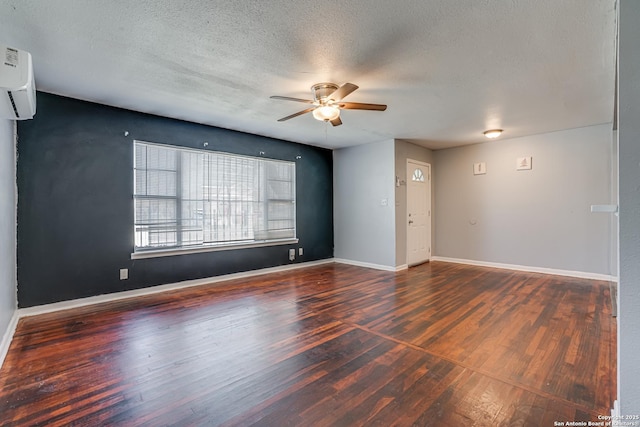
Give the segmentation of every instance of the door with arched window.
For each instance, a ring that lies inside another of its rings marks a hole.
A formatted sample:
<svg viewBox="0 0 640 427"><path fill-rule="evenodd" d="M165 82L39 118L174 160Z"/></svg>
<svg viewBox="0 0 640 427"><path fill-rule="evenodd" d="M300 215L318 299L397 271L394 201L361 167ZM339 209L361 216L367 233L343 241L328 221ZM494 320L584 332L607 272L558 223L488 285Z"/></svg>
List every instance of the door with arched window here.
<svg viewBox="0 0 640 427"><path fill-rule="evenodd" d="M431 169L430 164L414 160L408 159L407 164L407 261L408 266L419 264L428 261L431 256Z"/></svg>

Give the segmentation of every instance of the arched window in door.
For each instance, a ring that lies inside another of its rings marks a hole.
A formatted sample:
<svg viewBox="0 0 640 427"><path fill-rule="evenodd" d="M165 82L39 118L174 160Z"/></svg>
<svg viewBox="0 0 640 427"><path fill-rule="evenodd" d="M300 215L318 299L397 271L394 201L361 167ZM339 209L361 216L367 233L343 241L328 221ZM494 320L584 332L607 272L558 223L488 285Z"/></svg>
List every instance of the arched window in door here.
<svg viewBox="0 0 640 427"><path fill-rule="evenodd" d="M425 180L424 174L422 170L420 168L416 168L413 173L412 177L412 181L417 182L424 182Z"/></svg>

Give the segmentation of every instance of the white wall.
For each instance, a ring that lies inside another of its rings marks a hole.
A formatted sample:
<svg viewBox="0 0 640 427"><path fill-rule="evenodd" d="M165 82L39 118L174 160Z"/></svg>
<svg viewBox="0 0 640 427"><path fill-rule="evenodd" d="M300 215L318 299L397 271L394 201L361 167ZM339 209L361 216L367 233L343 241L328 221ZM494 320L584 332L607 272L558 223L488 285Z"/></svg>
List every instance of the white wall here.
<svg viewBox="0 0 640 427"><path fill-rule="evenodd" d="M402 266L407 264L406 256L407 248L407 188L406 183L395 188L396 222L396 266ZM395 140L395 175L401 180L406 181L406 163L407 159L411 159L431 164L432 178L434 169L433 160L433 154L432 150L401 140ZM433 211L434 202L433 179L432 181L431 202ZM432 234L434 229L433 214L432 216Z"/></svg>
<svg viewBox="0 0 640 427"><path fill-rule="evenodd" d="M333 152L334 169L334 258L391 269L395 268L395 201L394 140L372 143L337 150ZM386 205L382 204L386 199Z"/></svg>
<svg viewBox="0 0 640 427"><path fill-rule="evenodd" d="M611 221L608 214L590 214L590 205L611 203L611 189L612 124L608 124L518 138L500 140L481 144L436 151L434 155L435 233L434 256L606 275L611 275ZM531 155L533 168L527 171L516 171L516 158ZM473 175L473 162L486 162L487 175Z"/></svg>
<svg viewBox="0 0 640 427"><path fill-rule="evenodd" d="M618 329L618 396L621 412L626 415L640 415L640 42L640 3L636 0L621 0L619 4L619 84L618 134L619 170L619 257L620 267Z"/></svg>
<svg viewBox="0 0 640 427"><path fill-rule="evenodd" d="M0 341L0 366L4 359L10 340L13 331L11 326L17 309L16 288L16 206L15 187L16 183L15 166L15 147L14 122L0 118Z"/></svg>

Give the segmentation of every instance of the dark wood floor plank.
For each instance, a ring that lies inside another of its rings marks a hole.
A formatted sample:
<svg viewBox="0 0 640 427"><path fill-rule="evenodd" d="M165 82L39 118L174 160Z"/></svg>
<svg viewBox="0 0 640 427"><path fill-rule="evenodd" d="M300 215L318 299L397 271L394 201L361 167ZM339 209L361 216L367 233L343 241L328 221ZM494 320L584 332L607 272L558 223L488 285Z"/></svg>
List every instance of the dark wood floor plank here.
<svg viewBox="0 0 640 427"><path fill-rule="evenodd" d="M396 273L332 264L200 286L21 319L0 375L0 420L2 425L220 425L231 426L261 425L368 425L523 425L553 425L554 421L588 420L609 412L615 396L616 325L610 311L608 283L588 280L434 262Z"/></svg>

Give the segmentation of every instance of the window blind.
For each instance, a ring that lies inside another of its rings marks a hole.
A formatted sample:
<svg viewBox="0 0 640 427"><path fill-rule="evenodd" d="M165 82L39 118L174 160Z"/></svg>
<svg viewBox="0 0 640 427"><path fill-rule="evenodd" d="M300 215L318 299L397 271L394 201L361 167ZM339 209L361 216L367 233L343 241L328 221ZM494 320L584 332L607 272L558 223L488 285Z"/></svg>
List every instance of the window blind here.
<svg viewBox="0 0 640 427"><path fill-rule="evenodd" d="M296 238L295 215L295 163L291 162L177 147L134 140L134 163L135 251L175 248L240 244Z"/></svg>

